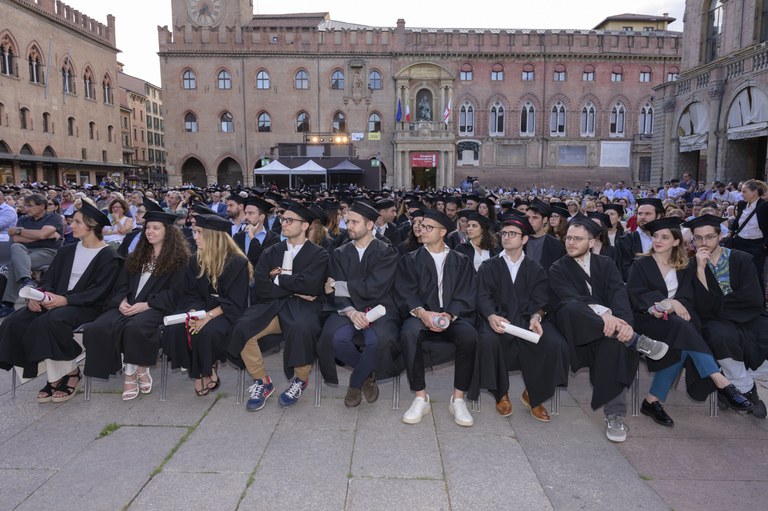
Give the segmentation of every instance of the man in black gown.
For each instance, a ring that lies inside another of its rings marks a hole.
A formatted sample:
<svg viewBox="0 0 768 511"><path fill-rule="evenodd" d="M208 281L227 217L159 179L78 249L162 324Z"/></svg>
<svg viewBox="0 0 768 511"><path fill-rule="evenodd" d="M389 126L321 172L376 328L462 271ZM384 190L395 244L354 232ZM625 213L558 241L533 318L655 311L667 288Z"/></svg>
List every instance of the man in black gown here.
<svg viewBox="0 0 768 511"><path fill-rule="evenodd" d="M349 210L347 222L347 232L351 241L332 252L329 265L329 277L324 288L333 311L325 322L319 341L318 355L325 380L331 383L338 383L334 358L353 368L345 400L346 407L355 407L361 403L361 394L369 402L374 402L378 397L378 389L373 370L380 379L397 376L403 369L398 346L399 320L392 293L392 288L399 259L398 251L387 242L374 238L372 233L375 221L379 215L376 209L362 201L356 201ZM386 315L370 323L365 313L379 304L386 309ZM355 342L356 336L364 341L361 352Z"/></svg>
<svg viewBox="0 0 768 511"><path fill-rule="evenodd" d="M549 218L552 212L552 208L547 204L537 198L533 202L528 208L526 212L529 222L532 227L533 231L529 237L524 249L526 256L537 262L548 272L553 263L565 255L565 250L561 241L548 233Z"/></svg>
<svg viewBox="0 0 768 511"><path fill-rule="evenodd" d="M375 232L375 238L388 240L393 247L397 247L403 240L403 236L394 223L393 223L397 215L397 212L394 200L390 199L381 199L375 202L375 206L378 211L380 216L376 221L374 226Z"/></svg>
<svg viewBox="0 0 768 511"><path fill-rule="evenodd" d="M652 234L645 229L645 225L650 222L664 217L664 209L662 201L657 198L642 198L637 200L637 210L636 214L637 222L637 230L633 232L628 232L616 240L616 245L618 252L619 263L622 271L622 277L625 282L628 278L630 269L632 264L640 255L648 253L651 247L652 239Z"/></svg>
<svg viewBox="0 0 768 511"><path fill-rule="evenodd" d="M251 196L246 199L244 212L245 224L244 228L234 234L233 239L240 249L245 253L253 267L256 267L260 256L265 249L280 242L280 236L267 228L265 224L266 218L272 208L272 204L260 198Z"/></svg>

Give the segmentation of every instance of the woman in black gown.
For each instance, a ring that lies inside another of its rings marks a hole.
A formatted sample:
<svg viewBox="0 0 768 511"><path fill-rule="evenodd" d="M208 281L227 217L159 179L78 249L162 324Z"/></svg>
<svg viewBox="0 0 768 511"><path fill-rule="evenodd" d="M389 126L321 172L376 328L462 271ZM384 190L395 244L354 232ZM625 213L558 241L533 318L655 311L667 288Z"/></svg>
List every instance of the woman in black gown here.
<svg viewBox="0 0 768 511"><path fill-rule="evenodd" d="M466 230L468 239L467 242L459 244L454 250L462 253L468 256L472 262L476 272L478 270L482 262L500 253L501 251L497 238L493 231L493 222L487 217L479 213L471 213L467 218L467 226Z"/></svg>
<svg viewBox="0 0 768 511"><path fill-rule="evenodd" d="M107 378L123 367L124 377L123 400L134 400L140 393L147 394L152 390L152 378L148 367L156 363L160 340L160 327L164 316L173 312L183 292L184 277L190 255L187 242L179 230L173 226L177 216L166 213L151 211L145 214L145 222L136 248L128 257L118 278L113 295L107 305L108 310L84 329L83 341L88 354L84 370L86 376Z"/></svg>

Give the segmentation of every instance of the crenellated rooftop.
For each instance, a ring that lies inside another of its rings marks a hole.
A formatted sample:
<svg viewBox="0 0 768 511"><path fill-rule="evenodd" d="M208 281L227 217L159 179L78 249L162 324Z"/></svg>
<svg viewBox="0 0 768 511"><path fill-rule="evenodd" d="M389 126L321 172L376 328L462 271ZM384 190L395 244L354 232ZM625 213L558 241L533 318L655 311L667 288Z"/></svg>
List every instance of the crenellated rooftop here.
<svg viewBox="0 0 768 511"><path fill-rule="evenodd" d="M64 3L59 0L12 0L17 3L27 7L58 22L68 26L87 36L111 47L116 48L115 29L115 17L112 15L108 15L106 25L96 20Z"/></svg>

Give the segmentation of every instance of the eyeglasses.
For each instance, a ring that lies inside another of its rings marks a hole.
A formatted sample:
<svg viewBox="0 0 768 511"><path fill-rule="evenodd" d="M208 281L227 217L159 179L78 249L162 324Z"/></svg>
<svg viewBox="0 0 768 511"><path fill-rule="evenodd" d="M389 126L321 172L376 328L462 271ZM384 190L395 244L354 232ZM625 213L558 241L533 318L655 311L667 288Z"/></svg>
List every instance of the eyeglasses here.
<svg viewBox="0 0 768 511"><path fill-rule="evenodd" d="M708 235L702 236L697 235L693 236L693 238L696 243L700 243L704 241L704 240L708 241L712 241L716 239L719 235L718 233L713 233Z"/></svg>
<svg viewBox="0 0 768 511"><path fill-rule="evenodd" d="M49 205L47 206L55 206L55 203L51 202L46 203Z"/></svg>
<svg viewBox="0 0 768 511"><path fill-rule="evenodd" d="M514 239L517 237L521 237L525 236L521 233L513 231L501 231L500 234L502 238L509 238Z"/></svg>
<svg viewBox="0 0 768 511"><path fill-rule="evenodd" d="M435 228L442 227L429 224L421 223L421 229L427 233L431 233Z"/></svg>
<svg viewBox="0 0 768 511"><path fill-rule="evenodd" d="M284 208L283 210L277 210L277 214L284 214L285 212Z"/></svg>
<svg viewBox="0 0 768 511"><path fill-rule="evenodd" d="M299 218L285 217L281 217L279 220L281 224L289 225L289 226L293 224L295 222L304 222L305 220Z"/></svg>
<svg viewBox="0 0 768 511"><path fill-rule="evenodd" d="M564 237L566 242L580 243L586 240L588 240L591 238L578 236L572 236L568 235Z"/></svg>

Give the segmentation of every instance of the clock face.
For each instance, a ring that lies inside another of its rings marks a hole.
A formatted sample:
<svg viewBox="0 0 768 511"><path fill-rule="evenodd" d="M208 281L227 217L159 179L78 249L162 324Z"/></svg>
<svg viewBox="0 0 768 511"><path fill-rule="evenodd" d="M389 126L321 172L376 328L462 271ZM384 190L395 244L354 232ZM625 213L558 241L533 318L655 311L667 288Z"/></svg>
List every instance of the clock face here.
<svg viewBox="0 0 768 511"><path fill-rule="evenodd" d="M188 0L188 12L191 20L199 25L208 27L213 26L220 22L223 14L224 9L222 0Z"/></svg>

